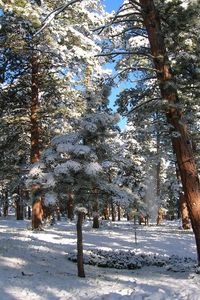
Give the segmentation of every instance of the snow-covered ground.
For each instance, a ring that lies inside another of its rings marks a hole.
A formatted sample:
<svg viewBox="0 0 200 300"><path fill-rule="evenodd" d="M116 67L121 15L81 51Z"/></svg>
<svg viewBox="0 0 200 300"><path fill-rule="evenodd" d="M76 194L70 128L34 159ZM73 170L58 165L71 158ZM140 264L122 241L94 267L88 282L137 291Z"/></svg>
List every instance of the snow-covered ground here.
<svg viewBox="0 0 200 300"><path fill-rule="evenodd" d="M184 263L174 271L165 266L143 266L139 269L129 269L101 268L97 266L85 265L86 278L77 278L76 264L68 260L68 254L76 250L76 229L75 222L60 221L54 226L47 227L44 231L37 233L31 231L29 221L15 221L12 216L6 219L0 218L0 300L7 300L96 300L195 300L200 300L200 275L196 274L193 269L182 269ZM196 252L194 238L191 231L183 231L179 229L178 224L170 223L160 227L152 226L147 227L141 226L136 229L136 237L134 226L131 222L112 222L103 223L101 229L93 230L89 221L84 224L84 249L96 251L102 249L104 254L113 250L113 254L130 250L136 253L149 254L167 258L176 254L179 258L187 257L196 259Z"/></svg>

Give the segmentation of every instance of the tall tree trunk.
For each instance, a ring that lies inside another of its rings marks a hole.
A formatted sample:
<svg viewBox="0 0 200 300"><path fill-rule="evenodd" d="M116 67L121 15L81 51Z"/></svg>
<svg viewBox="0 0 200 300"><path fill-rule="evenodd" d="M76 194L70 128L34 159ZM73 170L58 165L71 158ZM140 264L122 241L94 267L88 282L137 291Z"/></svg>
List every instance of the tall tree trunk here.
<svg viewBox="0 0 200 300"><path fill-rule="evenodd" d="M157 217L156 222L157 220L157 225L161 225L163 221L163 215L160 200L160 173L161 169L160 156L160 135L157 129L156 138L156 143L157 159L158 161L156 167L156 198L158 204Z"/></svg>
<svg viewBox="0 0 200 300"><path fill-rule="evenodd" d="M103 209L103 215L105 220L109 220L109 210L108 203L106 200L106 202Z"/></svg>
<svg viewBox="0 0 200 300"><path fill-rule="evenodd" d="M182 191L180 191L179 194L179 205L178 210L180 210L180 214L182 222L182 228L186 230L186 229L190 229L191 227L189 219L189 213L188 211L186 197ZM177 163L175 164L177 180L178 184L180 184L181 179L179 170L177 164Z"/></svg>
<svg viewBox="0 0 200 300"><path fill-rule="evenodd" d="M115 207L113 200L111 198L111 214L113 223L115 220L116 222L116 218Z"/></svg>
<svg viewBox="0 0 200 300"><path fill-rule="evenodd" d="M186 230L191 228L189 219L189 215L187 207L187 205L185 197L183 193L180 193L180 207L181 211L182 227L185 231Z"/></svg>
<svg viewBox="0 0 200 300"><path fill-rule="evenodd" d="M93 210L93 228L99 228L99 204L98 195L98 191L95 187L93 190L94 199Z"/></svg>
<svg viewBox="0 0 200 300"><path fill-rule="evenodd" d="M117 211L118 221L122 220L121 219L121 209L120 204L117 204Z"/></svg>
<svg viewBox="0 0 200 300"><path fill-rule="evenodd" d="M157 214L157 221L156 219L157 223L157 226L161 225L163 221L163 212L162 208L159 208Z"/></svg>
<svg viewBox="0 0 200 300"><path fill-rule="evenodd" d="M31 86L31 114L30 118L31 124L31 157L30 159L32 164L33 164L39 161L40 157L40 153L39 132L38 111L39 107L39 89L38 84L39 84L38 80L39 72L39 65L37 55L33 54L31 62L32 71ZM41 217L43 214L43 210L42 201L41 197L38 197L32 204L32 228L35 229L40 229L41 225Z"/></svg>
<svg viewBox="0 0 200 300"><path fill-rule="evenodd" d="M39 79L38 81L39 73L39 65L37 56L33 54L31 62L32 71L31 84L31 114L30 118L31 124L31 162L32 164L39 161L40 157L40 153L39 132L38 109L39 111Z"/></svg>
<svg viewBox="0 0 200 300"><path fill-rule="evenodd" d="M20 187L19 185L18 188L18 196L16 200L16 219L19 220L23 220L24 218L24 209L23 196L23 192L21 188Z"/></svg>
<svg viewBox="0 0 200 300"><path fill-rule="evenodd" d="M68 193L67 208L67 217L69 220L73 220L74 208L74 199L73 195L74 196L72 192L70 190Z"/></svg>
<svg viewBox="0 0 200 300"><path fill-rule="evenodd" d="M33 184L31 188L32 198L32 229L35 230L41 230L43 217L44 215L43 204L41 190L41 186L38 184Z"/></svg>
<svg viewBox="0 0 200 300"><path fill-rule="evenodd" d="M31 208L32 207L28 206L28 219L31 220L32 213L31 212Z"/></svg>
<svg viewBox="0 0 200 300"><path fill-rule="evenodd" d="M5 191L4 196L3 211L3 216L6 217L8 216L8 210L9 206L8 199L8 191Z"/></svg>
<svg viewBox="0 0 200 300"><path fill-rule="evenodd" d="M85 277L84 267L83 256L83 246L82 229L82 225L84 217L84 213L79 211L77 214L78 217L77 222L77 260L78 276L81 277Z"/></svg>
<svg viewBox="0 0 200 300"><path fill-rule="evenodd" d="M166 113L167 120L171 127L172 144L174 152L176 156L179 169L184 192L186 199L190 217L196 241L198 263L200 266L200 185L196 166L192 151L191 144L188 136L187 129L183 121L182 111L178 107L178 96L174 77L170 65L165 46L164 39L162 33L160 19L153 0L139 0L142 11L143 20L146 28L150 44L151 52L156 71L162 99L168 102L168 107Z"/></svg>

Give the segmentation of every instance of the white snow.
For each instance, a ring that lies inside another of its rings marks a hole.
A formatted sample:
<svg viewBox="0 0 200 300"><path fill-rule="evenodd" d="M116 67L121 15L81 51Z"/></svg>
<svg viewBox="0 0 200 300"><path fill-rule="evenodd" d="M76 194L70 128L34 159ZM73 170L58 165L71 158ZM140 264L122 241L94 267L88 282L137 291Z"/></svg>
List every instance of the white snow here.
<svg viewBox="0 0 200 300"><path fill-rule="evenodd" d="M50 205L54 205L56 203L57 199L57 194L53 192L48 192L47 194L46 192L44 199L44 203L46 206Z"/></svg>
<svg viewBox="0 0 200 300"><path fill-rule="evenodd" d="M97 162L92 162L88 164L87 164L85 168L85 173L90 176L97 176L101 171L102 173L102 168L100 164Z"/></svg>
<svg viewBox="0 0 200 300"><path fill-rule="evenodd" d="M164 267L148 266L132 270L108 268L102 268L90 265L85 265L86 278L78 278L76 264L68 260L68 254L76 250L76 223L67 221L64 218L54 226L46 227L44 231L37 233L30 230L30 221L16 221L12 215L6 218L0 218L0 300L7 300L132 300L200 300L200 276L191 269L184 272L172 272ZM130 222L123 221L119 222L102 221L100 229L92 229L91 221L85 221L83 228L84 249L88 251L97 251L101 250L114 252L123 251L134 251L138 253L162 255L166 257L174 255L196 259L195 241L192 232L180 230L177 223L169 222L160 227L152 226L147 227L143 226L136 227ZM136 229L137 243L134 237Z"/></svg>

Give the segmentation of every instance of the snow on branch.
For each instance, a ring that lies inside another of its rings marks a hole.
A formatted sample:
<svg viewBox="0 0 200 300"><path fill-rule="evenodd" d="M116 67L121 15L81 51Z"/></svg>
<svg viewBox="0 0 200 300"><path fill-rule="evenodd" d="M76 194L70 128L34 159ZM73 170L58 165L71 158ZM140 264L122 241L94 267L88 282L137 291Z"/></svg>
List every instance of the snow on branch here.
<svg viewBox="0 0 200 300"><path fill-rule="evenodd" d="M48 192L47 194L46 192L44 199L44 203L46 206L53 205L55 204L57 200L57 196L56 193L52 192Z"/></svg>
<svg viewBox="0 0 200 300"><path fill-rule="evenodd" d="M56 16L65 10L70 6L76 3L81 2L83 1L81 0L72 0L70 1L64 5L61 6L55 9L55 10L48 14L46 18L44 19L42 27L34 34L34 36L38 35L40 32L44 30L44 28L46 28Z"/></svg>
<svg viewBox="0 0 200 300"><path fill-rule="evenodd" d="M81 164L77 162L72 160L68 160L67 162L57 165L54 170L55 175L65 174L69 174L70 171L74 171L75 173L79 172L82 168Z"/></svg>
<svg viewBox="0 0 200 300"><path fill-rule="evenodd" d="M51 142L52 145L55 146L62 143L65 144L70 143L74 145L75 144L80 140L80 134L78 133L68 133L70 134L61 135L54 137Z"/></svg>
<svg viewBox="0 0 200 300"><path fill-rule="evenodd" d="M97 176L101 171L102 173L102 166L98 163L96 162L92 162L90 163L87 165L86 165L85 169L85 173L90 176Z"/></svg>
<svg viewBox="0 0 200 300"><path fill-rule="evenodd" d="M87 209L85 207L81 206L76 206L74 210L76 214L81 213L87 214Z"/></svg>

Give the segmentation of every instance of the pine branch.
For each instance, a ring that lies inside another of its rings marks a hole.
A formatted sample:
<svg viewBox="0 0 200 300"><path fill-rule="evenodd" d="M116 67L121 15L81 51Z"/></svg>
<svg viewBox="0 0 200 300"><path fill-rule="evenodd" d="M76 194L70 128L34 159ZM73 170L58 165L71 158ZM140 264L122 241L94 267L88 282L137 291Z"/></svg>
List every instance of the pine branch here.
<svg viewBox="0 0 200 300"><path fill-rule="evenodd" d="M158 101L161 99L159 98L154 98L150 99L136 106L129 111L125 114L123 115L126 116L127 116L134 111L147 104L154 101Z"/></svg>
<svg viewBox="0 0 200 300"><path fill-rule="evenodd" d="M46 18L44 19L42 27L33 35L33 37L37 35L46 28L55 17L59 14L65 10L70 6L76 3L81 2L84 0L72 0L66 4L55 9L55 10L48 14Z"/></svg>
<svg viewBox="0 0 200 300"><path fill-rule="evenodd" d="M154 57L149 53L140 52L136 51L115 51L117 52L113 52L103 53L95 55L95 57L104 57L108 56L115 57L119 55L138 55L147 57L152 58Z"/></svg>
<svg viewBox="0 0 200 300"><path fill-rule="evenodd" d="M128 67L123 70L122 70L116 74L114 78L118 77L119 76L127 71L137 71L135 72L144 71L158 72L156 69L152 68L145 67L141 66L138 66L134 67Z"/></svg>

